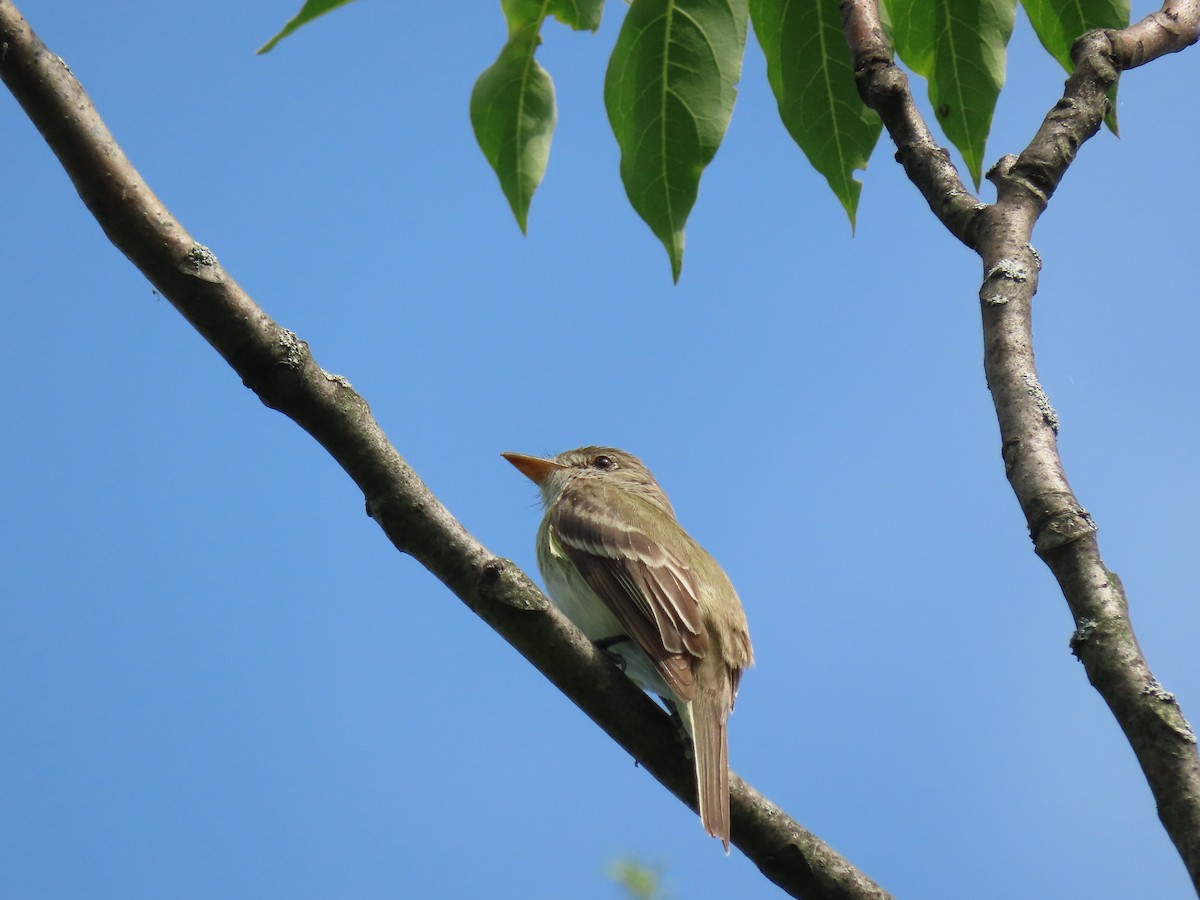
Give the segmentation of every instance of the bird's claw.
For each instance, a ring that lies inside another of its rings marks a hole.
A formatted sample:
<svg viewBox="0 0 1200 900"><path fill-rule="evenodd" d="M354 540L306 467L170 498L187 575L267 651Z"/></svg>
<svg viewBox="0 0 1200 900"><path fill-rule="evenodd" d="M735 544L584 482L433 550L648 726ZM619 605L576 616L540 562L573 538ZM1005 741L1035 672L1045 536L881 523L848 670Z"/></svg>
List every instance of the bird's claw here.
<svg viewBox="0 0 1200 900"><path fill-rule="evenodd" d="M622 673L626 673L627 661L623 656L611 650L612 646L631 639L626 635L617 635L611 637L598 640L594 642L595 646L603 652L610 660Z"/></svg>

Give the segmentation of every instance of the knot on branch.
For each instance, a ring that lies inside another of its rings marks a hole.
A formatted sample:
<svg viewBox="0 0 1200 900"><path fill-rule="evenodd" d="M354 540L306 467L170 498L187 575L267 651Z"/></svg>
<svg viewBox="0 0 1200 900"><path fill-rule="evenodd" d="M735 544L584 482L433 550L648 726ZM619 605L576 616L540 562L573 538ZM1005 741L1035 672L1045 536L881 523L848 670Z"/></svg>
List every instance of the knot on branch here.
<svg viewBox="0 0 1200 900"><path fill-rule="evenodd" d="M1072 635L1069 644L1072 654L1078 659L1082 661L1081 655L1086 644L1091 640L1098 627L1095 619L1085 618L1080 621L1076 630Z"/></svg>
<svg viewBox="0 0 1200 900"><path fill-rule="evenodd" d="M381 527L395 548L399 551L420 560L419 550L422 536L421 527L430 520L431 498L427 495L413 495L400 488L393 489L367 495L365 499L365 513Z"/></svg>
<svg viewBox="0 0 1200 900"><path fill-rule="evenodd" d="M1200 36L1200 18L1194 5L1189 10L1176 5L1165 7L1126 29L1111 34L1113 59L1122 70L1137 67L1167 53L1178 52L1196 43Z"/></svg>
<svg viewBox="0 0 1200 900"><path fill-rule="evenodd" d="M1021 377L1027 392L1034 401L1046 425L1057 435L1059 431L1060 424L1058 416L1035 373L1029 372L1023 372Z"/></svg>
<svg viewBox="0 0 1200 900"><path fill-rule="evenodd" d="M1064 494L1047 500L1045 510L1036 516L1029 515L1030 530L1036 552L1041 556L1073 542L1093 535L1096 531L1096 525L1087 511L1077 506L1064 507L1059 504L1064 500L1071 501L1074 497ZM1060 503L1053 502L1056 498Z"/></svg>
<svg viewBox="0 0 1200 900"><path fill-rule="evenodd" d="M238 361L237 369L242 375L243 384L255 393L268 408L285 412L293 400L305 392L306 371L311 363L313 370L328 378L332 377L315 366L307 343L289 330L276 326L273 339L264 346L252 347ZM347 387L346 379L341 379L342 384Z"/></svg>
<svg viewBox="0 0 1200 900"><path fill-rule="evenodd" d="M980 291L980 299L985 305L998 306L1006 304L1013 298L1009 296L1011 290L1010 285L1019 286L1030 282L1035 276L1040 264L1040 259L1035 252L1032 258L1032 266L1028 266L1019 259L1007 257L1001 259L987 270Z"/></svg>
<svg viewBox="0 0 1200 900"><path fill-rule="evenodd" d="M1039 212L1045 208L1057 185L1061 175L1073 160L1078 145L1068 140L1064 143L1061 135L1052 135L1035 150L1032 146L1022 156L1019 165L1014 164L1001 176L989 179L996 185L998 196L1006 201L1012 201L1018 193L1023 194L1031 199ZM1048 122L1053 112L1046 117Z"/></svg>
<svg viewBox="0 0 1200 900"><path fill-rule="evenodd" d="M855 81L864 104L873 110L880 111L894 104L903 103L908 94L908 80L906 74L888 57L869 56L856 61Z"/></svg>
<svg viewBox="0 0 1200 900"><path fill-rule="evenodd" d="M522 570L509 560L501 558L491 558L481 568L477 584L478 595L483 599L499 602L514 608L527 611L540 611L547 608L548 602L541 592Z"/></svg>
<svg viewBox="0 0 1200 900"><path fill-rule="evenodd" d="M215 255L208 247L198 243L194 243L177 266L182 273L210 283L219 284L226 282L225 275Z"/></svg>
<svg viewBox="0 0 1200 900"><path fill-rule="evenodd" d="M368 496L365 500L365 511L368 517L374 520L382 525L390 517L391 511L399 506L404 506L419 516L423 514L426 506L423 501L409 498L405 495L395 492L387 492ZM408 552L405 547L397 547L403 552Z"/></svg>
<svg viewBox="0 0 1200 900"><path fill-rule="evenodd" d="M304 359L309 353L308 345L293 332L284 328L280 328L275 341L278 354L275 364L281 366L292 369L299 369L303 364Z"/></svg>
<svg viewBox="0 0 1200 900"><path fill-rule="evenodd" d="M1071 58L1076 70L1087 67L1095 78L1099 78L1106 88L1116 81L1119 73L1119 67L1116 57L1116 44L1119 38L1119 33L1109 29L1101 29L1084 33L1073 43L1070 53Z"/></svg>
<svg viewBox="0 0 1200 900"><path fill-rule="evenodd" d="M1197 739L1190 725L1183 715L1174 694L1162 687L1156 678L1151 677L1141 690L1142 696L1156 702L1153 711L1164 725L1168 727L1172 732L1191 744L1197 744Z"/></svg>
<svg viewBox="0 0 1200 900"><path fill-rule="evenodd" d="M1005 279L1019 283L1023 283L1029 280L1031 273L1019 260L1010 258L1003 258L991 267L985 275L985 279Z"/></svg>
<svg viewBox="0 0 1200 900"><path fill-rule="evenodd" d="M1175 695L1163 688L1156 678L1151 678L1150 682L1143 686L1142 691L1142 696L1149 697L1159 701L1172 703L1175 702Z"/></svg>
<svg viewBox="0 0 1200 900"><path fill-rule="evenodd" d="M986 171L985 178L990 182L998 186L1003 179L1007 178L1018 158L1013 154L1005 154L998 159L995 164Z"/></svg>

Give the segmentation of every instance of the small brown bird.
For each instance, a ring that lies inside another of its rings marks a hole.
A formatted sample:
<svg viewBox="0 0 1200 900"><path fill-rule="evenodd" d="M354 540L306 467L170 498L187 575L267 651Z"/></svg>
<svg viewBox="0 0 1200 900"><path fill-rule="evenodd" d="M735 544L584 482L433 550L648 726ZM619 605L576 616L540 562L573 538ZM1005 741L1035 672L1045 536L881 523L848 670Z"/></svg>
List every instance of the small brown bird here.
<svg viewBox="0 0 1200 900"><path fill-rule="evenodd" d="M537 559L551 598L587 637L621 658L626 673L640 687L673 703L693 740L700 817L707 833L721 839L728 854L730 836L727 719L734 705L742 671L754 662L746 618L735 590L720 565L681 528L666 494L640 459L618 449L587 446L546 459L507 452L501 455L538 485L546 512L537 534Z"/></svg>

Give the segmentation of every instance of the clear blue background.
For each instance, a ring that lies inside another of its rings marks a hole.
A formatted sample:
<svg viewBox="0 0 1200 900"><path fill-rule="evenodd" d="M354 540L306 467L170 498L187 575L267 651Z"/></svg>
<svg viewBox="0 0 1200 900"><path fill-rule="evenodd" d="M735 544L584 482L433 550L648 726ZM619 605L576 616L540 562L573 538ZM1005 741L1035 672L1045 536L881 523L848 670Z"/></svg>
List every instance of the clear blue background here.
<svg viewBox="0 0 1200 900"><path fill-rule="evenodd" d="M680 285L672 287L665 253L626 204L600 97L604 68L624 7L612 1L598 37L549 24L540 58L557 82L561 116L548 173L522 238L469 130L468 91L505 38L498 3L356 3L302 31L265 58L252 52L295 11L292 2L195 4L22 0L22 11L83 82L120 142L162 199L272 316L310 342L319 363L361 391L401 452L473 534L531 570L538 510L531 486L497 455L607 442L641 454L669 490L684 523L725 565L748 608L759 664L746 676L731 732L734 769L899 897L1189 897L1191 890L1127 744L1067 647L1073 624L1051 576L1035 556L1002 469L995 419L981 369L977 259L943 232L881 142L866 176L857 234L779 124L753 41L729 137L702 183ZM389 547L348 479L303 432L263 405L104 238L39 137L6 93L0 100L3 161L4 522L0 567L0 894L5 898L618 898L604 869L622 854L665 866L676 898L777 896L737 850L728 860L689 813L422 568ZM1062 419L1061 446L1074 487L1099 524L1105 561L1125 579L1140 640L1161 682L1200 717L1200 613L1195 576L1198 439L1195 146L1200 49L1133 71L1121 82L1121 140L1103 132L1085 146L1035 233L1045 266L1034 322L1042 379ZM1021 149L1059 95L1063 76L1020 17L987 160Z"/></svg>

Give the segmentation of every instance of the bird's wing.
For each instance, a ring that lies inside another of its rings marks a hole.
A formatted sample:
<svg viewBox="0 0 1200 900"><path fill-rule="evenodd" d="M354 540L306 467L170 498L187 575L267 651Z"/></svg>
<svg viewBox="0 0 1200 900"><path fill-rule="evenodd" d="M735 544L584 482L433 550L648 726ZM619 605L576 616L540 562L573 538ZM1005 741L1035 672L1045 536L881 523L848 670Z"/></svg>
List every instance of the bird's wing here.
<svg viewBox="0 0 1200 900"><path fill-rule="evenodd" d="M659 508L622 490L592 483L588 491L575 493L568 502L557 502L551 510L550 525L561 548L596 595L604 602L638 646L647 654L678 699L689 702L695 695L695 661L707 653L709 636L701 618L697 575L685 564L682 549L692 542L675 520ZM644 522L652 527L644 529L635 522Z"/></svg>

